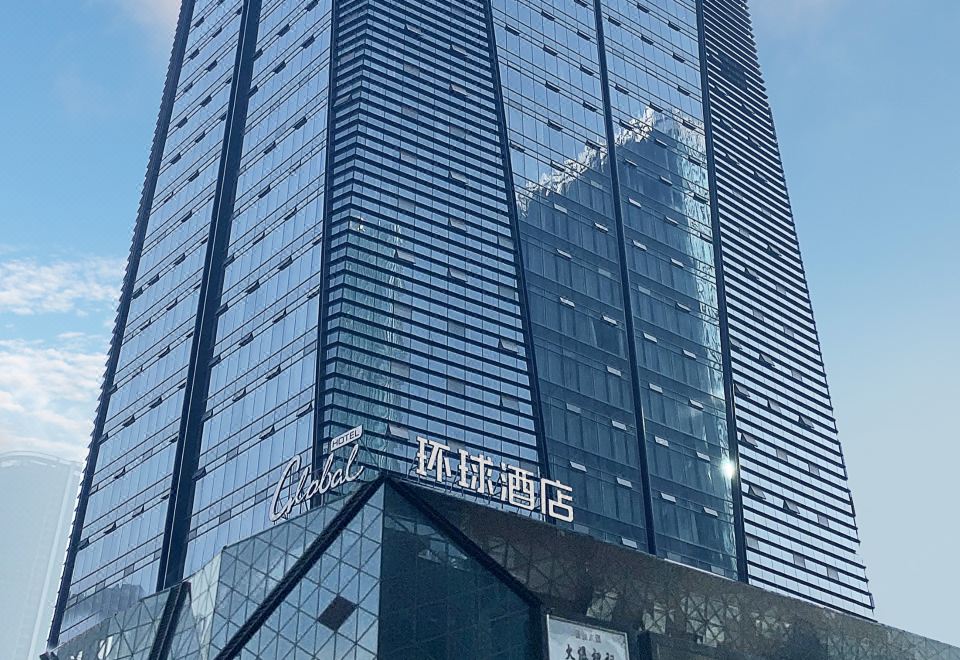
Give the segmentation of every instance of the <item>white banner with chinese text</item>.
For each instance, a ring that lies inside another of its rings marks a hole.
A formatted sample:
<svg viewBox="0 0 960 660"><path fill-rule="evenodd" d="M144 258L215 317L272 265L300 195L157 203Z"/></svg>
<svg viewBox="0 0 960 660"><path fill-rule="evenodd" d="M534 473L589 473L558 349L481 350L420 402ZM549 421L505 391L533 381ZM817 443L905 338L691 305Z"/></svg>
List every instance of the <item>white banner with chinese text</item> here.
<svg viewBox="0 0 960 660"><path fill-rule="evenodd" d="M548 616L547 621L549 644L549 660L629 660L628 639L625 633L598 628Z"/></svg>

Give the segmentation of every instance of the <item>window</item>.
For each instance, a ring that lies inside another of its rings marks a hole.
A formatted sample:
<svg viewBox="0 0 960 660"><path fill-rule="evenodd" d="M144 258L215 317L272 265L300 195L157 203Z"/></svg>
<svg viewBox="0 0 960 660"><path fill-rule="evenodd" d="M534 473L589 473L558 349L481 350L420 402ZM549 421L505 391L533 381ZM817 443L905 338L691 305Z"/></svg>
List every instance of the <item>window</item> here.
<svg viewBox="0 0 960 660"><path fill-rule="evenodd" d="M500 402L501 406L509 410L517 411L520 409L519 400L513 397L506 395L500 395Z"/></svg>
<svg viewBox="0 0 960 660"><path fill-rule="evenodd" d="M617 355L621 355L620 335L616 327L606 322L602 319L593 319L593 326L595 339L597 347L603 350Z"/></svg>

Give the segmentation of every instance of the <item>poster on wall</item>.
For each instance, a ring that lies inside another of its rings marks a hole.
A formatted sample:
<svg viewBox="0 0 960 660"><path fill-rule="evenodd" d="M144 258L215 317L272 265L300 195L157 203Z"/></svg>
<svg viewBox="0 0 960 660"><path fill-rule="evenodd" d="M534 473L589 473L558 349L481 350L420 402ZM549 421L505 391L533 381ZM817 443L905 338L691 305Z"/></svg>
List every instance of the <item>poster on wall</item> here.
<svg viewBox="0 0 960 660"><path fill-rule="evenodd" d="M628 639L625 633L595 627L591 625L577 623L548 616L547 627L549 642L549 660L629 660Z"/></svg>

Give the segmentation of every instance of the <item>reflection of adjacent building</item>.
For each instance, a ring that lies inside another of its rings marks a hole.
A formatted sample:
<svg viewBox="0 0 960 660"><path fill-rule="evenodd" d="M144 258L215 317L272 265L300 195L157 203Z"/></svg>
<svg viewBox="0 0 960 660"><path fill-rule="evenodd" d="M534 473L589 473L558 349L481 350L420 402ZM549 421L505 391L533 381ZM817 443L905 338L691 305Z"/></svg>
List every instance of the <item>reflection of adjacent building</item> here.
<svg viewBox="0 0 960 660"><path fill-rule="evenodd" d="M678 111L650 108L618 126L613 139L619 184L613 186L609 148L588 142L563 163L524 159L524 172L537 180L518 181L518 210L544 413L546 452L552 471L578 491L576 529L616 543L636 544L659 555L731 578L737 575L733 493L728 467L732 465L723 382L717 288L702 128ZM648 479L653 520L644 521L641 484ZM640 450L648 456L645 474Z"/></svg>
<svg viewBox="0 0 960 660"><path fill-rule="evenodd" d="M3 539L0 543L0 660L20 660L37 657L44 649L50 618L52 614L80 478L80 464L33 453L9 452L0 454L0 523Z"/></svg>

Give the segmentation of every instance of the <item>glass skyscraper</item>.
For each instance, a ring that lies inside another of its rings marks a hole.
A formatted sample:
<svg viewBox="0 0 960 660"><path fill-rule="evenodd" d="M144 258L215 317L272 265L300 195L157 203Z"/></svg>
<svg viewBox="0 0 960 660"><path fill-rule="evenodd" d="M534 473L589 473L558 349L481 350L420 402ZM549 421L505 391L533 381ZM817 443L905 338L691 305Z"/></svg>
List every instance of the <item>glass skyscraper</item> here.
<svg viewBox="0 0 960 660"><path fill-rule="evenodd" d="M725 286L723 318L726 324L740 467L747 574L751 583L863 616L872 616L873 604L861 558L854 511L797 240L771 113L760 72L746 4L739 0L715 0L703 2L704 29L709 105L709 133L712 143L721 265Z"/></svg>
<svg viewBox="0 0 960 660"><path fill-rule="evenodd" d="M70 527L70 521L80 479L80 464L40 454L0 450L0 500L7 503L0 511L0 527L5 531L6 539L0 547L0 619L0 660L19 660L38 657L46 648L46 639L55 600Z"/></svg>
<svg viewBox="0 0 960 660"><path fill-rule="evenodd" d="M362 426L360 461L367 479L382 472L429 483L417 466L427 439L454 453L484 454L497 474L512 468L573 489L574 521L556 523L600 539L869 618L872 608L792 218L744 1L733 0L184 0L179 21L51 636L55 644L199 570L223 548L271 527L271 496L292 457L321 470L338 434ZM502 508L501 496L482 488L470 498Z"/></svg>

